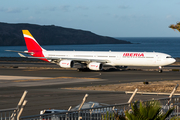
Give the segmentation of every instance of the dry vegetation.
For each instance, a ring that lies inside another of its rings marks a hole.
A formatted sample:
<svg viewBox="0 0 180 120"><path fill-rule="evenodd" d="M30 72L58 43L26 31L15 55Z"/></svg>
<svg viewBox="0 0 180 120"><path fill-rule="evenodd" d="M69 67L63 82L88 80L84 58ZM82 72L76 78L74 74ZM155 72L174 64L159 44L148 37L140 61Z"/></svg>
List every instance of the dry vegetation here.
<svg viewBox="0 0 180 120"><path fill-rule="evenodd" d="M180 80L176 80L178 81L161 81L153 82L149 82L149 84L145 84L142 82L127 83L117 84L102 85L96 86L79 87L71 88L66 88L69 89L84 90L88 90L105 91L133 91L137 88L138 88L138 92L156 92L171 93L174 88L177 84L180 84ZM180 88L178 88L176 92L176 93L180 93Z"/></svg>

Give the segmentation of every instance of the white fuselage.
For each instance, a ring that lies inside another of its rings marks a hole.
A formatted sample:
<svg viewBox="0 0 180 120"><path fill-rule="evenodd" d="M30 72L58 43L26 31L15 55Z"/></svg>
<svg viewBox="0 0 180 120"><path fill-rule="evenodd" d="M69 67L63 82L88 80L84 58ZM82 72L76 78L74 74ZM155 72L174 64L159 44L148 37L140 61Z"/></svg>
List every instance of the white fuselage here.
<svg viewBox="0 0 180 120"><path fill-rule="evenodd" d="M163 66L171 64L175 62L176 60L169 55L167 54L155 52L110 52L112 51L107 52L103 52L91 51L93 52L87 51L43 51L44 56L47 57L66 58L82 59L97 60L106 60L110 62L104 63L104 65L119 66Z"/></svg>

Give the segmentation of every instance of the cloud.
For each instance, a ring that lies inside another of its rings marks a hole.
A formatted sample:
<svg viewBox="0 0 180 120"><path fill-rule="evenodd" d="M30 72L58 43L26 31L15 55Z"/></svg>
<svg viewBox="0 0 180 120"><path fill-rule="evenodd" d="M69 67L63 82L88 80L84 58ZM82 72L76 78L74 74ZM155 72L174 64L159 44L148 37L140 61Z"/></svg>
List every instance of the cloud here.
<svg viewBox="0 0 180 120"><path fill-rule="evenodd" d="M27 8L0 8L0 12L11 13L21 13L23 11L29 9Z"/></svg>
<svg viewBox="0 0 180 120"><path fill-rule="evenodd" d="M50 12L61 11L65 12L69 12L71 8L70 7L69 5L65 5L61 6L56 6L58 7L52 6L47 6L42 8L38 8L38 11L45 11L48 12L46 11Z"/></svg>
<svg viewBox="0 0 180 120"><path fill-rule="evenodd" d="M65 12L69 12L71 8L69 5L63 5L65 6L60 6L59 9Z"/></svg>
<svg viewBox="0 0 180 120"><path fill-rule="evenodd" d="M117 7L120 9L129 9L130 7L129 6L121 5Z"/></svg>
<svg viewBox="0 0 180 120"><path fill-rule="evenodd" d="M80 16L83 16L81 17L87 18L90 16L86 14L84 14Z"/></svg>
<svg viewBox="0 0 180 120"><path fill-rule="evenodd" d="M59 8L55 7L48 7L50 6L43 8L43 10L48 11L55 11Z"/></svg>
<svg viewBox="0 0 180 120"><path fill-rule="evenodd" d="M121 15L115 14L112 16L116 19L121 20L140 20L149 19L149 17L145 15L141 14L143 15L137 15L133 14L127 15Z"/></svg>
<svg viewBox="0 0 180 120"><path fill-rule="evenodd" d="M96 8L101 9L108 9L110 7L106 6L99 6Z"/></svg>
<svg viewBox="0 0 180 120"><path fill-rule="evenodd" d="M78 6L74 8L77 10L88 10L90 8L83 6Z"/></svg>
<svg viewBox="0 0 180 120"><path fill-rule="evenodd" d="M174 18L172 15L168 15L167 14L166 19L171 20L175 19Z"/></svg>
<svg viewBox="0 0 180 120"><path fill-rule="evenodd" d="M89 8L84 6L80 6L74 7L67 5L61 5L63 6L53 7L48 7L50 6L42 8L42 9L46 11L51 11L49 12L53 11L51 12L57 11L70 12L70 11L79 10L84 10L82 11L90 9Z"/></svg>
<svg viewBox="0 0 180 120"><path fill-rule="evenodd" d="M130 20L132 18L130 16L126 15L113 15L115 19L123 20L121 19L126 20Z"/></svg>
<svg viewBox="0 0 180 120"><path fill-rule="evenodd" d="M30 20L34 20L34 17L33 16L29 16L28 20L29 19Z"/></svg>

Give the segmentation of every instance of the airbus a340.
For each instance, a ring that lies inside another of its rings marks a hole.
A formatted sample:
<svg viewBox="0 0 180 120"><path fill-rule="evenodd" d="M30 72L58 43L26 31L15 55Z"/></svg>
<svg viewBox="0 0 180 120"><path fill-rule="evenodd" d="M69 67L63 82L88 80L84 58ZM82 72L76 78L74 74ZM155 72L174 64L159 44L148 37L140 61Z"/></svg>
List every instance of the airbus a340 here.
<svg viewBox="0 0 180 120"><path fill-rule="evenodd" d="M99 52L91 51L93 52L87 51L48 51L42 48L28 30L22 30L23 34L26 43L27 49L27 51L20 51L6 50L9 51L14 52L18 52L21 57L27 57L21 54L22 53L28 54L32 56L34 57L32 58L37 58L51 63L55 63L59 65L60 67L65 68L70 68L74 67L75 63L77 63L81 64L81 68L77 69L81 70L89 68L91 70L102 70L104 66L113 66L117 68L119 68L123 66L155 66L159 67L159 72L162 72L162 66L165 66L174 63L176 60L169 55L167 54L155 52L110 52L112 51L106 52ZM33 57L29 57L27 58L31 58Z"/></svg>

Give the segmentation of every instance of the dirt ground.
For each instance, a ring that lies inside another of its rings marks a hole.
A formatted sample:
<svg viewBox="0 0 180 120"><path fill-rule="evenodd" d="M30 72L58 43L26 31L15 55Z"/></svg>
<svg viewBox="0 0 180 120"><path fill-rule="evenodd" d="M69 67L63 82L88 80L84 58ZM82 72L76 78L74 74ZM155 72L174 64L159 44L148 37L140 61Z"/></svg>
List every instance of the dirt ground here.
<svg viewBox="0 0 180 120"><path fill-rule="evenodd" d="M68 89L85 90L104 91L134 91L137 87L139 93L140 92L154 92L167 93L171 93L176 85L179 84L180 84L180 80L175 80L177 81L162 81L152 82L148 82L148 84L146 84L142 82L125 83L119 84L113 84L105 85L93 86L81 87L69 88L65 88ZM178 87L175 93L180 93L180 87Z"/></svg>

